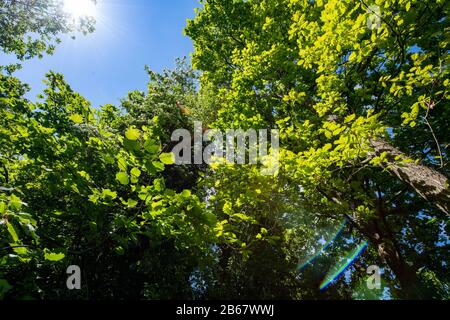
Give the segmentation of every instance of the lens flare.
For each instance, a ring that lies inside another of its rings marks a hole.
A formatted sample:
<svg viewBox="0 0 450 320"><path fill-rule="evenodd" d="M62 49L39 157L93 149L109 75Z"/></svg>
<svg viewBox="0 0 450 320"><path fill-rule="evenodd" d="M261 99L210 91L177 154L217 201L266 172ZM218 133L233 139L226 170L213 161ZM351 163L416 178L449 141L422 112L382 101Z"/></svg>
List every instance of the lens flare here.
<svg viewBox="0 0 450 320"><path fill-rule="evenodd" d="M368 246L368 241L365 241L358 246L352 250L348 252L346 258L343 259L344 264L336 264L334 268L330 270L322 282L320 286L320 290L324 290L335 280L340 277L345 270L351 265Z"/></svg>
<svg viewBox="0 0 450 320"><path fill-rule="evenodd" d="M318 257L328 249L332 244L340 235L343 231L347 223L347 220L344 220L344 221L339 228L332 238L320 249L318 253L317 253L307 260L306 261L299 264L297 270L302 271Z"/></svg>

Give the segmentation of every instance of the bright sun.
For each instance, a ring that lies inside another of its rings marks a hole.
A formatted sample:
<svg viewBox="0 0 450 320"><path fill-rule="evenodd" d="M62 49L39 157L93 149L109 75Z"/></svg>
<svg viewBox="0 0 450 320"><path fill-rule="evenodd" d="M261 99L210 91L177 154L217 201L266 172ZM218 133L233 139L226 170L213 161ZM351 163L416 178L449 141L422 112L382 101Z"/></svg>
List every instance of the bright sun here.
<svg viewBox="0 0 450 320"><path fill-rule="evenodd" d="M79 18L85 16L95 16L96 11L96 7L95 3L91 0L64 0L64 10L75 18Z"/></svg>

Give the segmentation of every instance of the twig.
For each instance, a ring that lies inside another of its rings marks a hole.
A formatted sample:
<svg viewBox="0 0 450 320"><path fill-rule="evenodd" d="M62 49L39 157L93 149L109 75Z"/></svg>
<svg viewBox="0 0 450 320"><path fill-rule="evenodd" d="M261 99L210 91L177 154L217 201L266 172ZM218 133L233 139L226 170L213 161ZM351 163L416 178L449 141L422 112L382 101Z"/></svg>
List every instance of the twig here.
<svg viewBox="0 0 450 320"><path fill-rule="evenodd" d="M429 128L434 139L439 153L440 159L441 168L445 167L444 166L442 154L440 146L436 136L432 127L428 120L429 110L430 112L430 107L428 104L426 114L424 118L425 122Z"/></svg>

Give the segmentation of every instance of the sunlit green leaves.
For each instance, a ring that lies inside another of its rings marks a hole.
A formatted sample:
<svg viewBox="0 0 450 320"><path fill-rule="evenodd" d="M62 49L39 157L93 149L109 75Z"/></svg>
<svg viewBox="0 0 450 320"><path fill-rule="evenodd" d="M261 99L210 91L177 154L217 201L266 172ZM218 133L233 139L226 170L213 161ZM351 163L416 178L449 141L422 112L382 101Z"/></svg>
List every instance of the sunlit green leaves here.
<svg viewBox="0 0 450 320"><path fill-rule="evenodd" d="M18 243L19 239L18 235L13 225L14 224L12 224L8 222L6 225L7 225L7 229L14 243Z"/></svg>
<svg viewBox="0 0 450 320"><path fill-rule="evenodd" d="M139 201L130 198L126 203L128 207L133 208L137 206L138 202Z"/></svg>
<svg viewBox="0 0 450 320"><path fill-rule="evenodd" d="M157 142L150 138L145 141L144 146L145 150L151 154L155 154L159 152L161 147L160 146Z"/></svg>
<svg viewBox="0 0 450 320"><path fill-rule="evenodd" d="M116 199L117 195L117 192L114 192L109 189L103 189L102 193L102 197L108 199L112 200Z"/></svg>
<svg viewBox="0 0 450 320"><path fill-rule="evenodd" d="M133 177L138 178L141 176L141 171L137 168L132 168L130 172Z"/></svg>
<svg viewBox="0 0 450 320"><path fill-rule="evenodd" d="M120 172L116 174L116 180L117 180L123 185L128 185L130 182L129 175L127 173L123 172Z"/></svg>
<svg viewBox="0 0 450 320"><path fill-rule="evenodd" d="M174 164L175 162L175 155L172 153L161 153L161 156L160 154L159 158L163 164L168 165Z"/></svg>
<svg viewBox="0 0 450 320"><path fill-rule="evenodd" d="M126 159L120 156L118 158L118 166L121 171L127 171L127 167L128 168Z"/></svg>
<svg viewBox="0 0 450 320"><path fill-rule="evenodd" d="M133 117L124 102L123 113L116 107L107 104L101 108L91 107L90 103L70 88L62 75L51 72L47 75L46 88L35 104L23 98L27 89L16 78L0 75L1 103L4 108L0 108L0 222L0 246L4 251L0 256L1 278L15 278L13 285L18 288L10 297L22 297L26 294L42 297L56 295L50 286L38 285L36 279L49 278L49 283L55 280L45 274L50 264L54 274L65 274L67 265L61 261L76 261L82 252L86 269L97 264L101 270L107 261L129 258L137 247L142 252L141 261L161 263L153 248L160 248L163 240L170 244L164 250L168 255L177 254L189 256L187 260L203 263L214 239L212 228L216 225L214 214L205 215L204 205L199 197L189 189L196 183L193 179L182 180L189 176L189 172L173 179L165 167L174 163L174 156L168 152L161 153L174 126L181 127L190 122L179 111L175 101L184 99L159 95L159 101L148 105L171 107L167 110L160 109L161 118L156 114L146 115L147 105L139 102L139 116ZM156 91L179 92L175 84L162 77ZM89 280L96 274L115 287L115 275L99 272L85 272ZM177 271L191 268L190 262L179 267L170 263L163 263L162 268L151 272L165 272L169 269ZM28 264L23 277L10 276L20 269L20 264ZM195 83L191 78L188 92L194 104ZM187 83L183 78L193 77L193 73L176 72L184 77L178 80L183 87ZM166 185L166 178L169 186L182 183L182 188L176 191ZM129 266L139 273L143 268L132 262ZM139 101L141 94L131 95L133 103ZM197 168L187 168L194 173Z"/></svg>
<svg viewBox="0 0 450 320"><path fill-rule="evenodd" d="M159 172L163 171L164 169L165 168L163 163L158 161L154 161L150 163L148 163L149 168L150 167L151 167L150 171L152 171L154 169Z"/></svg>
<svg viewBox="0 0 450 320"><path fill-rule="evenodd" d="M128 140L133 141L135 141L139 139L140 135L140 131L135 128L130 128L125 132L125 136Z"/></svg>
<svg viewBox="0 0 450 320"><path fill-rule="evenodd" d="M346 118L345 116L344 123L348 123L354 120L356 116L355 114L350 114L352 115L348 115Z"/></svg>
<svg viewBox="0 0 450 320"><path fill-rule="evenodd" d="M18 2L13 5L8 5L2 2L2 13L1 22L3 31L0 37L0 51L11 54L19 60L30 59L34 57L43 57L44 54L52 54L55 49L55 45L60 42L59 38L62 34L77 31L84 33L91 33L94 29L94 21L91 19L81 19L78 21L71 19L61 8L51 1L36 1L29 3ZM17 68L13 65L5 69L11 71ZM33 33L33 38L27 36ZM10 18L15 16L15 20Z"/></svg>
<svg viewBox="0 0 450 320"><path fill-rule="evenodd" d="M44 251L44 258L49 261L56 262L61 261L63 258L64 260L65 254L63 253L59 253L51 252L50 250L46 249Z"/></svg>
<svg viewBox="0 0 450 320"><path fill-rule="evenodd" d="M183 190L181 194L183 197L187 198L191 196L191 191L189 190Z"/></svg>
<svg viewBox="0 0 450 320"><path fill-rule="evenodd" d="M70 120L77 124L81 124L83 121L83 117L79 114L74 114L69 117Z"/></svg>
<svg viewBox="0 0 450 320"><path fill-rule="evenodd" d="M12 210L20 210L23 204L20 198L13 194L13 195L10 196L10 201L9 205Z"/></svg>

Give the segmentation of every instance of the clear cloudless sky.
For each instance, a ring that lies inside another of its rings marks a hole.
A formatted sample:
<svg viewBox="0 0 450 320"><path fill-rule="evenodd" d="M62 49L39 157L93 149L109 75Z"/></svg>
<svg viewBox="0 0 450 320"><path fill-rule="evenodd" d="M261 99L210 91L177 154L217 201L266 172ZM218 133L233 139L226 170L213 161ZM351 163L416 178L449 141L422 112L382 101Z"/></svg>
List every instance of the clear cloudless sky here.
<svg viewBox="0 0 450 320"><path fill-rule="evenodd" d="M92 106L98 106L108 103L118 105L121 98L125 97L128 91L137 89L145 91L148 77L144 69L145 64L155 71L174 67L176 58L190 55L193 50L191 40L183 34L183 30L186 25L186 19L195 17L194 8L201 6L198 0L97 0L96 12L96 31L85 36L77 35L75 41L68 36L62 36L63 42L57 46L54 55L24 62L22 70L16 72L15 76L31 86L32 91L26 96L33 101L44 87L43 80L46 72L52 70L63 74L73 89L92 102ZM0 60L15 61L9 57L1 56Z"/></svg>

